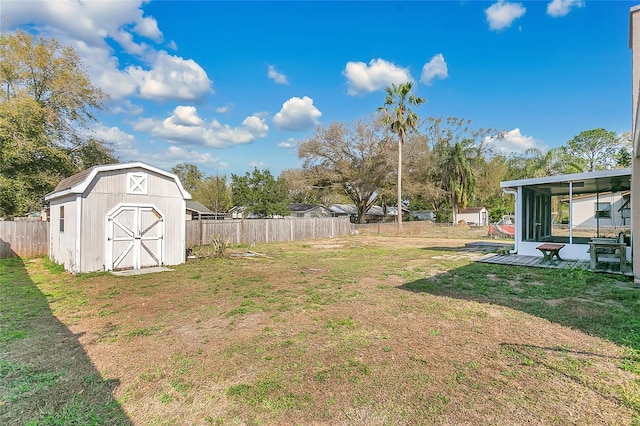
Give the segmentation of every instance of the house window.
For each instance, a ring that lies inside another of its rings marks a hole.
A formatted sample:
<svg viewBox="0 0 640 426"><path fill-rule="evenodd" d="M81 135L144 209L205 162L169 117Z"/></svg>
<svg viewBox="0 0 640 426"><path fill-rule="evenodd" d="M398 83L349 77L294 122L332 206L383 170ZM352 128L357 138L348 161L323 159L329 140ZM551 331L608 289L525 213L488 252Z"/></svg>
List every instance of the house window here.
<svg viewBox="0 0 640 426"><path fill-rule="evenodd" d="M595 218L611 218L611 203L609 202L605 202L601 203L595 203Z"/></svg>
<svg viewBox="0 0 640 426"><path fill-rule="evenodd" d="M59 209L59 232L64 232L64 206L60 206Z"/></svg>
<svg viewBox="0 0 640 426"><path fill-rule="evenodd" d="M146 173L127 173L127 193L131 194L146 195L147 193L147 183L148 181Z"/></svg>

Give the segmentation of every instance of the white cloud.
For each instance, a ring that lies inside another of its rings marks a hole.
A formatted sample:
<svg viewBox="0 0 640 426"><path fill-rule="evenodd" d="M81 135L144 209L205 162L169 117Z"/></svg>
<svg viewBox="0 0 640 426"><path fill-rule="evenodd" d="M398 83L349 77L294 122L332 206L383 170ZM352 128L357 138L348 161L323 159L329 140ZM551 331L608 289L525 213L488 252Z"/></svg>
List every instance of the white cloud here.
<svg viewBox="0 0 640 426"><path fill-rule="evenodd" d="M135 24L133 31L140 35L153 40L157 42L162 42L163 38L162 32L159 30L157 22L154 18L148 17L141 17Z"/></svg>
<svg viewBox="0 0 640 426"><path fill-rule="evenodd" d="M290 138L277 144L278 147L289 149L292 148L297 148L298 146L298 142L297 140L293 138Z"/></svg>
<svg viewBox="0 0 640 426"><path fill-rule="evenodd" d="M226 168L230 165L216 157L214 157L209 153L204 153L174 145L169 146L166 150L147 153L139 151L135 146L135 137L125 132L117 127L110 127L99 125L92 130L92 136L99 140L109 143L114 147L116 155L122 161L140 161L168 170L181 163L190 163L209 167Z"/></svg>
<svg viewBox="0 0 640 426"><path fill-rule="evenodd" d="M516 154L522 154L528 149L532 148L545 149L542 145L541 141L535 139L534 137L522 135L520 128L516 128L503 134L502 137L496 138L492 137L487 139L486 144L498 153L503 155Z"/></svg>
<svg viewBox="0 0 640 426"><path fill-rule="evenodd" d="M197 112L195 107L191 106L179 106L174 109L173 121L176 125L189 126L200 126L203 124L203 120L197 116Z"/></svg>
<svg viewBox="0 0 640 426"><path fill-rule="evenodd" d="M142 106L134 104L128 100L123 101L119 103L110 109L110 111L116 114L124 114L133 116L134 115L138 115L143 114L144 110Z"/></svg>
<svg viewBox="0 0 640 426"><path fill-rule="evenodd" d="M252 161L248 163L249 166L253 168L256 168L260 169L264 167L265 165L266 164L260 161Z"/></svg>
<svg viewBox="0 0 640 426"><path fill-rule="evenodd" d="M197 115L196 107L189 106L177 106L169 117L163 120L148 118L139 119L134 125L134 130L147 133L154 137L163 139L170 142L203 145L216 148L250 143L259 138L265 137L269 129L264 118L255 115L247 117L238 128L227 125L223 125L216 120L212 120L208 123Z"/></svg>
<svg viewBox="0 0 640 426"><path fill-rule="evenodd" d="M106 46L105 38L110 37L117 41L118 34L124 28L132 25L136 34L157 41L162 40L162 35L154 18L144 17L142 7L144 0L134 0L117 2L97 1L82 1L76 0L64 1L32 0L30 1L3 1L2 8L3 17L11 26L23 24L31 24L42 25L41 30L63 34L74 40L83 40L89 44L96 46Z"/></svg>
<svg viewBox="0 0 640 426"><path fill-rule="evenodd" d="M215 111L218 113L225 113L229 111L233 105L234 104L228 104L223 106L215 108Z"/></svg>
<svg viewBox="0 0 640 426"><path fill-rule="evenodd" d="M56 37L61 44L73 47L82 59L94 84L101 88L115 101L136 94L145 99L170 100L200 102L211 90L212 84L202 67L192 60L170 55L153 47L164 40L155 18L144 16L143 5L145 0L112 1L44 1L36 0L24 1L2 0L2 28L11 28L26 24L33 25L43 37ZM108 40L113 40L139 63L122 69ZM175 47L175 42L168 45Z"/></svg>
<svg viewBox="0 0 640 426"><path fill-rule="evenodd" d="M129 134L117 127L109 127L102 125L97 125L92 130L93 137L97 139L108 143L114 146L118 150L133 150L135 139L133 135Z"/></svg>
<svg viewBox="0 0 640 426"><path fill-rule="evenodd" d="M506 2L501 0L485 9L485 14L491 30L499 30L510 27L514 20L518 19L525 14L526 8L519 3L514 3Z"/></svg>
<svg viewBox="0 0 640 426"><path fill-rule="evenodd" d="M319 124L318 120L322 114L313 104L313 100L305 95L303 98L293 97L286 101L283 105L281 110L273 118L273 122L279 130L292 131L303 131L314 127Z"/></svg>
<svg viewBox="0 0 640 426"><path fill-rule="evenodd" d="M439 53L433 56L430 61L424 64L421 77L420 82L427 85L431 85L432 80L435 78L444 79L448 77L448 68L443 55Z"/></svg>
<svg viewBox="0 0 640 426"><path fill-rule="evenodd" d="M201 102L208 92L212 92L211 85L212 84L203 68L192 60L186 60L180 57L170 55L164 51L160 51L154 61L152 69L148 71L144 70L140 67L129 66L125 71L132 77L139 87L139 93L141 97L147 99L188 101Z"/></svg>
<svg viewBox="0 0 640 426"><path fill-rule="evenodd" d="M188 149L179 146L171 145L167 150L153 153L138 153L136 157L132 158L131 160L141 161L164 170L170 170L178 164L187 163L193 164L212 169L224 169L229 167L229 163L221 161L219 157L215 157L208 153L204 153Z"/></svg>
<svg viewBox="0 0 640 426"><path fill-rule="evenodd" d="M280 84L288 85L289 83L287 76L282 73L278 72L273 65L269 65L268 70L268 78L269 78L275 82L275 83Z"/></svg>
<svg viewBox="0 0 640 426"><path fill-rule="evenodd" d="M552 0L547 6L547 14L553 17L559 17L566 16L571 10L571 8L575 7L579 8L584 6L584 1L580 0Z"/></svg>
<svg viewBox="0 0 640 426"><path fill-rule="evenodd" d="M348 88L348 94L353 96L373 92L378 90L382 90L392 84L402 84L413 80L408 69L400 67L383 59L371 59L368 65L363 62L348 62L342 74L347 78Z"/></svg>
<svg viewBox="0 0 640 426"><path fill-rule="evenodd" d="M213 156L209 153L203 153L192 150L188 150L182 147L173 145L175 146L169 146L167 152L160 154L154 154L153 157L157 159L161 159L175 164L184 163L191 163L207 165L209 166L213 164L221 165L218 158Z"/></svg>

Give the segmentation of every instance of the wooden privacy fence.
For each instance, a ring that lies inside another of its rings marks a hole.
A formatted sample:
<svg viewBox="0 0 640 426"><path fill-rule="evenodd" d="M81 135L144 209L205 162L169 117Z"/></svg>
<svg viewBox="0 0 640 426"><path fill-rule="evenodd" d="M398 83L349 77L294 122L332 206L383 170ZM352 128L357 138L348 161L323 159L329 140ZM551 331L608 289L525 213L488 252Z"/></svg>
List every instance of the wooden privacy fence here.
<svg viewBox="0 0 640 426"><path fill-rule="evenodd" d="M47 255L49 250L49 223L42 221L0 221L0 258L19 257L33 257Z"/></svg>
<svg viewBox="0 0 640 426"><path fill-rule="evenodd" d="M352 227L348 217L338 218L299 218L269 219L246 219L186 221L186 247L191 247L210 244L214 238L226 240L233 244L245 244L275 242L307 240L349 235Z"/></svg>
<svg viewBox="0 0 640 426"><path fill-rule="evenodd" d="M214 237L227 239L234 244L244 244L285 241L307 240L349 235L352 229L352 225L347 217L340 218L248 219L197 221L186 221L186 247L192 247L211 243ZM0 221L0 258L15 257L27 257L46 256L49 252L49 222L37 221Z"/></svg>

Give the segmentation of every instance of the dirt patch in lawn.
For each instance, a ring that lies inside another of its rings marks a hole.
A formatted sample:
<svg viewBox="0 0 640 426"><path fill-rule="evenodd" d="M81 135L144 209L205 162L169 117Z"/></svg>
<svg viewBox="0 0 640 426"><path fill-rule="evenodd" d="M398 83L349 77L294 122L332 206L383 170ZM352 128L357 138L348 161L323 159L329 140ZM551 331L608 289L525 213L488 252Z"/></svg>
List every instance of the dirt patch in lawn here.
<svg viewBox="0 0 640 426"><path fill-rule="evenodd" d="M63 286L83 293L83 305L75 305L63 295L49 302L57 318L74 334L104 379L120 384L112 393L134 424L395 424L631 424L638 416L636 360L628 348L502 303L489 303L484 289L526 287L528 282L540 292L542 279L524 274L518 279L496 265L483 265L479 275L472 260L477 254L464 249L464 240L361 235L320 241L261 245L251 249L268 256L210 260L194 259L170 272L121 278L109 275L69 277ZM459 297L452 285L476 290L473 297ZM54 284L43 282L39 287L48 292ZM547 307L554 310L558 306L548 297Z"/></svg>

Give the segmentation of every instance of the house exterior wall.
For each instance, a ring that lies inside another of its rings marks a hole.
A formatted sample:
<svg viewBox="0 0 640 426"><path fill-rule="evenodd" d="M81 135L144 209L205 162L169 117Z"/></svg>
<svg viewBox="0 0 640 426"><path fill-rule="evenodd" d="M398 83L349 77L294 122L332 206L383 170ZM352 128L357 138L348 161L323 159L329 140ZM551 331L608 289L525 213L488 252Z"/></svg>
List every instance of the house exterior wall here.
<svg viewBox="0 0 640 426"><path fill-rule="evenodd" d="M631 197L631 213L632 227L631 231L633 252L637 254L640 253L640 238L635 236L640 236L640 151L639 147L640 139L639 129L637 128L638 114L638 99L640 87L640 6L634 6L630 12L630 46L632 51L632 130L634 151L633 155L632 166ZM636 255L632 260L634 275L634 281L640 284L640 256Z"/></svg>
<svg viewBox="0 0 640 426"><path fill-rule="evenodd" d="M617 227L629 225L629 219L625 221L620 210L624 202L620 193L616 193L596 197L574 198L572 206L572 223L574 228L583 228L594 229L598 227ZM601 217L597 219L595 213L596 203L610 203L610 218Z"/></svg>

